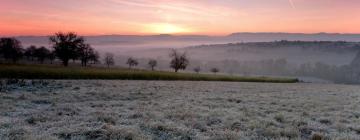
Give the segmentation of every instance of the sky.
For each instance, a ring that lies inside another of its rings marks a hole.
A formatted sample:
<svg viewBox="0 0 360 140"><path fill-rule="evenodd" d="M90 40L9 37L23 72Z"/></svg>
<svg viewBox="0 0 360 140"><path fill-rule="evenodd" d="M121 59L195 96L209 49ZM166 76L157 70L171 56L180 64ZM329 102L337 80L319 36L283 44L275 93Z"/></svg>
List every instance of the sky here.
<svg viewBox="0 0 360 140"><path fill-rule="evenodd" d="M28 35L48 35L58 31L66 32L70 31L85 35L99 35L122 34L142 35L155 34L191 34L214 35L224 35L236 32L279 32L302 33L317 33L321 32L338 33L360 33L360 0L0 0L0 35L5 36Z"/></svg>

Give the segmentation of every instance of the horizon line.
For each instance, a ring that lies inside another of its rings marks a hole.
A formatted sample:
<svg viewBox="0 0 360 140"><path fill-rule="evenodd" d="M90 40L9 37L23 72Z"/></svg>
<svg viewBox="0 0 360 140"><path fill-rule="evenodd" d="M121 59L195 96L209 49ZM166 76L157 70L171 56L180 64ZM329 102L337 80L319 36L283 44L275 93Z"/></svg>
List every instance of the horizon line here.
<svg viewBox="0 0 360 140"><path fill-rule="evenodd" d="M163 36L200 36L219 37L223 37L230 36L236 34L302 34L307 35L326 34L347 35L360 35L360 33L349 33L331 32L314 32L310 33L300 32L235 32L227 34L219 35L201 34L102 34L86 35L82 35L76 32L73 32L81 36L87 37L104 36ZM0 37L47 37L52 35L0 35ZM66 31L62 33L66 33L71 32L73 31ZM58 32L53 32L56 33Z"/></svg>

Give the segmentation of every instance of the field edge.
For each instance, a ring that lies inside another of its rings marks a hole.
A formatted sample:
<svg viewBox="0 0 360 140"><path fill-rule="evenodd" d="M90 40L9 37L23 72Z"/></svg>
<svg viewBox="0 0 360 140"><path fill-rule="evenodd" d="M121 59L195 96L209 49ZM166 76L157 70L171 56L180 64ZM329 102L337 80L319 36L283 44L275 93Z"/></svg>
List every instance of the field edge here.
<svg viewBox="0 0 360 140"><path fill-rule="evenodd" d="M36 64L32 65L26 64L0 64L0 78L15 79L47 79L88 80L143 80L166 81L213 81L236 82L255 82L278 83L296 83L300 81L296 78L289 78L267 77L262 76L258 77L232 76L228 75L197 74L193 73L179 73L164 71L153 71L137 69L113 68L91 67L66 67L51 65L42 65Z"/></svg>

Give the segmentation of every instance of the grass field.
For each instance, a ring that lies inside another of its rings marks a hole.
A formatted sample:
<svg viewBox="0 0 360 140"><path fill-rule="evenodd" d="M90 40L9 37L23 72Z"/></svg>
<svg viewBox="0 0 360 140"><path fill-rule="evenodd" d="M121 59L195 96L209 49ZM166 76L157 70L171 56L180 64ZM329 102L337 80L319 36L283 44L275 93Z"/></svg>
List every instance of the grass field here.
<svg viewBox="0 0 360 140"><path fill-rule="evenodd" d="M205 74L183 73L179 73L160 71L136 70L135 69L113 68L107 69L109 68L90 67L86 68L80 67L65 67L50 65L16 65L0 64L0 78L7 78L30 79L105 79L109 80L113 79L122 80L168 80L173 81L177 80L190 81L221 81L244 82L262 82L285 83L293 83L298 82L298 79L290 78L282 78L260 77L242 77L238 76L218 75Z"/></svg>
<svg viewBox="0 0 360 140"><path fill-rule="evenodd" d="M0 94L0 140L319 140L360 140L360 87L351 85L300 83L290 84L233 82L179 81L96 80L23 80L16 82L7 82Z"/></svg>

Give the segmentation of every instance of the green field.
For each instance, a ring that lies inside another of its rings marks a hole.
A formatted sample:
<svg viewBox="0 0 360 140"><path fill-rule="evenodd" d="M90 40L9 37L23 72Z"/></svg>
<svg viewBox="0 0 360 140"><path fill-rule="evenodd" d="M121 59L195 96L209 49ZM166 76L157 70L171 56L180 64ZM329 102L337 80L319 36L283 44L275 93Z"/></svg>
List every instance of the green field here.
<svg viewBox="0 0 360 140"><path fill-rule="evenodd" d="M223 75L202 74L186 73L179 73L160 71L153 71L132 69L116 68L112 68L86 67L66 67L51 65L18 65L0 64L0 78L32 79L107 79L111 80L115 79L122 80L167 80L171 81L175 80L192 81L220 81L243 82L262 82L285 83L293 83L298 82L298 79L292 78L283 78L261 77L246 77Z"/></svg>

